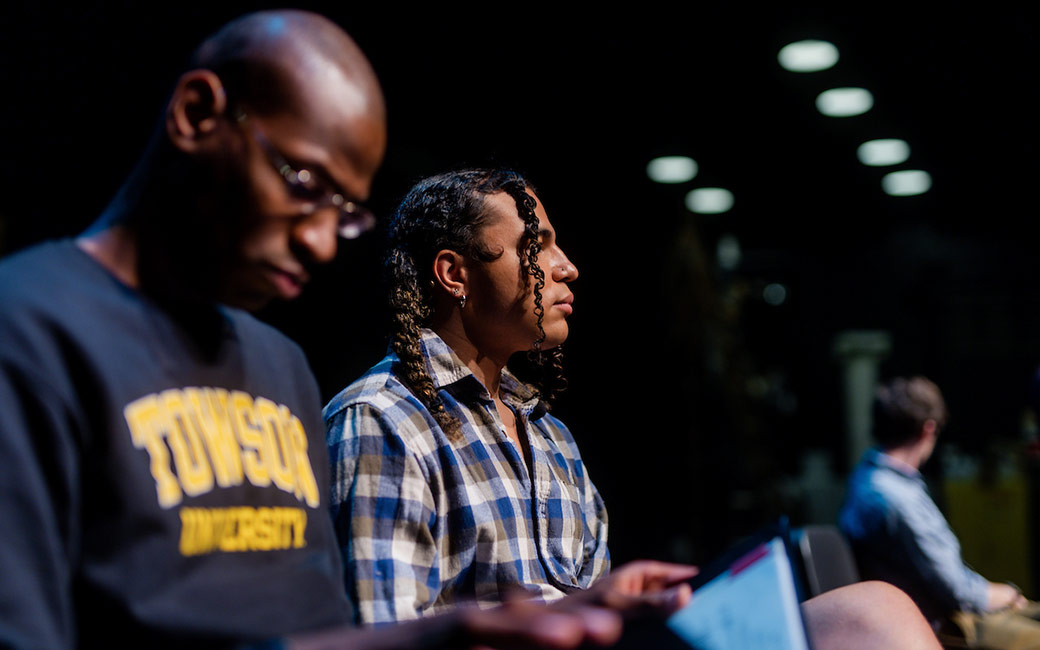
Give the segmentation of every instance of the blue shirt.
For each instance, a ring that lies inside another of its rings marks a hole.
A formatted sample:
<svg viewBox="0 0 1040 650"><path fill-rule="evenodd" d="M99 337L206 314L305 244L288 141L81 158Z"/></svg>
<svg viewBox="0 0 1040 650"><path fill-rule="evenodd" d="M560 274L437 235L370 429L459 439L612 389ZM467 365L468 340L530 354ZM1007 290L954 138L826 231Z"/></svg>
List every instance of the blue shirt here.
<svg viewBox="0 0 1040 650"><path fill-rule="evenodd" d="M410 619L451 608L459 601L474 601L479 605L498 604L506 594L520 586L543 600L557 599L572 590L585 588L609 570L606 511L600 495L588 477L575 442L562 422L551 416L531 388L504 370L500 384L500 397L517 414L518 434L528 442L531 470L505 430L489 391L434 332L424 329L421 343L428 371L448 413L461 422L461 437L451 441L419 399L402 383L395 371L397 357L392 353L331 401L324 411L332 470L332 512L346 567L347 589L361 623L381 623Z"/></svg>
<svg viewBox="0 0 1040 650"><path fill-rule="evenodd" d="M933 500L920 473L912 467L876 449L867 451L851 476L845 501L839 517L839 526L851 543L865 578L880 579L899 586L915 600L927 618L935 622L957 610L980 612L986 610L989 582L964 563L959 542Z"/></svg>

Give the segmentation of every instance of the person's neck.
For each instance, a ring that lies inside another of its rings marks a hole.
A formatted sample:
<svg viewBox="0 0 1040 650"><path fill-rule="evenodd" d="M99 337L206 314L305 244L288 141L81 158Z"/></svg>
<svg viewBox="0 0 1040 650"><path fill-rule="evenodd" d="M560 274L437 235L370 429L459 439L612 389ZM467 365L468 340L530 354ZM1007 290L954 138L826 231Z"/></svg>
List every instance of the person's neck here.
<svg viewBox="0 0 1040 650"><path fill-rule="evenodd" d="M890 457L908 466L914 470L919 470L924 461L922 454L917 445L905 445L897 447L883 449L883 452Z"/></svg>
<svg viewBox="0 0 1040 650"><path fill-rule="evenodd" d="M214 292L216 281L212 261L202 258L185 259L184 252L191 249L185 242L176 241L170 230L176 230L177 218L190 209L185 202L191 197L163 185L162 179L141 183L142 176L138 174L129 179L100 217L75 240L76 245L122 283L155 301L189 333L206 354L216 354L224 331L224 322Z"/></svg>
<svg viewBox="0 0 1040 650"><path fill-rule="evenodd" d="M126 224L126 219L120 216L117 205L118 197L94 224L75 239L76 245L126 286L136 289L140 288L140 276L138 270L138 243L136 235Z"/></svg>
<svg viewBox="0 0 1040 650"><path fill-rule="evenodd" d="M461 323L457 319L432 325L433 331L449 346L460 360L487 389L492 398L498 398L502 372L508 360L508 356L486 354L470 339Z"/></svg>

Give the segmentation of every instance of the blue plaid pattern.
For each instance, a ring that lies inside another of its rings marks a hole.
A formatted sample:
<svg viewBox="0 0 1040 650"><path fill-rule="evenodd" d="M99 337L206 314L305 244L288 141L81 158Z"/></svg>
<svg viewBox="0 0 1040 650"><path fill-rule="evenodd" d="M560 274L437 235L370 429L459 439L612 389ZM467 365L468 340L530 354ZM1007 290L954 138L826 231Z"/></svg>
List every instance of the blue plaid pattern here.
<svg viewBox="0 0 1040 650"><path fill-rule="evenodd" d="M542 600L554 600L573 590L587 587L609 570L606 511L600 495L588 477L576 445L566 426L548 413L532 391L505 370L501 383L501 397L516 413L529 442L532 473L504 429L490 394L436 334L424 329L422 341L428 369L449 413L461 421L462 439L452 443L420 401L401 382L393 371L397 358L393 353L333 399L324 410L332 470L332 513L343 554L348 591L359 622L379 624L415 618L451 608L456 602L471 601L487 606L499 603L504 594L520 586Z"/></svg>

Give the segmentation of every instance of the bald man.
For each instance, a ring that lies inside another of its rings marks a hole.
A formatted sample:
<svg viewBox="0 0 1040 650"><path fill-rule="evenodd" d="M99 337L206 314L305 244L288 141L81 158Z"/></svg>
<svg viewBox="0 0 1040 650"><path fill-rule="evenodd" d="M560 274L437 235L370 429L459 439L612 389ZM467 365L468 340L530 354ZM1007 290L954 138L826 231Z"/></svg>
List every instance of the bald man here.
<svg viewBox="0 0 1040 650"><path fill-rule="evenodd" d="M342 624L347 608L337 584L340 570L325 512L326 465L317 391L300 350L238 308L255 309L275 297L293 298L313 265L332 259L338 231L367 226L363 200L385 149L384 107L375 77L357 47L334 25L309 14L291 12L246 17L206 41L175 87L160 127L135 171L93 227L76 240L50 242L15 255L0 266L0 451L5 464L0 486L0 646L53 648L128 644L134 648L247 641Z"/></svg>

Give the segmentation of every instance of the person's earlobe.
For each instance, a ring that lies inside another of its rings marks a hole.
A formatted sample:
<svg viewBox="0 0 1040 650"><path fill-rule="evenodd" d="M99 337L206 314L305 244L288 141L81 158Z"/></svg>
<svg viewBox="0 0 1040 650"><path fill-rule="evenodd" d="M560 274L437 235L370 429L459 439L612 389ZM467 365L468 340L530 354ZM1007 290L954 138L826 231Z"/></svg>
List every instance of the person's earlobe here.
<svg viewBox="0 0 1040 650"><path fill-rule="evenodd" d="M227 101L224 87L218 76L212 71L201 69L187 72L179 79L168 106L166 117L166 130L171 141L177 148L187 152L193 152L199 148L201 141L214 132L227 111Z"/></svg>
<svg viewBox="0 0 1040 650"><path fill-rule="evenodd" d="M465 263L465 258L457 252L447 249L438 252L433 262L433 283L452 296L467 295L467 284L468 270Z"/></svg>

